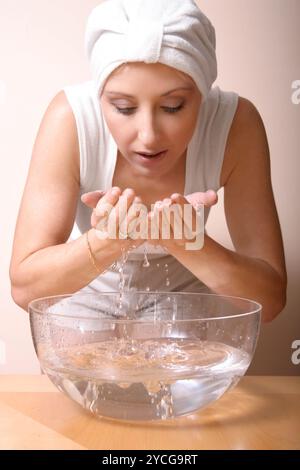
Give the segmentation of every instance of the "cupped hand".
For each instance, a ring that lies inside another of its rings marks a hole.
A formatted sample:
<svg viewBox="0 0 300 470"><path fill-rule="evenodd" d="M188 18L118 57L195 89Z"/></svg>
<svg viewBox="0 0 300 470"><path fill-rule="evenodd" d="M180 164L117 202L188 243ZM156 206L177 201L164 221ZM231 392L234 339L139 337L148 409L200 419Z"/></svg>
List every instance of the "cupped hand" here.
<svg viewBox="0 0 300 470"><path fill-rule="evenodd" d="M81 200L84 204L93 209L91 217L91 226L96 229L103 215L99 215L100 205L104 210L104 206L107 202L117 208L119 199L122 193L121 189L117 187L117 192L114 196L112 193L112 189L107 191L103 190L98 190L86 193L81 196ZM163 203L167 205L174 204L179 204L183 207L184 204L191 204L195 210L202 205L206 207L210 207L214 205L218 202L218 196L216 192L212 190L208 190L205 192L195 192L185 196L176 193L171 196L171 198L167 198L162 201L157 201L154 207L157 212L159 206ZM156 245L158 244L170 247L170 242L182 245L188 241L185 238L174 240L174 227L170 226L171 240L162 240L162 227L158 227L158 231L159 235L158 239L151 239L151 223L154 223L153 218L155 218L152 210L148 214L148 225L149 229L147 234L140 240L135 238L135 245L139 245L147 238L149 243ZM132 205L132 212L136 203L142 204L141 198L137 197L133 189L128 188L130 191L128 195L127 204ZM131 211L131 218L127 221L129 225L134 226L134 216ZM196 213L192 211L193 217L193 224L195 221ZM184 236L184 222L182 219L182 232ZM159 219L162 221L162 214L160 213ZM163 223L166 223L165 218ZM188 226L186 230L190 229Z"/></svg>
<svg viewBox="0 0 300 470"><path fill-rule="evenodd" d="M129 233L128 227L134 228L140 206L142 202L140 197L136 196L135 192L132 188L128 188L123 191L117 186L106 191L99 190L83 194L81 197L81 201L93 210L91 217L91 225L96 231L98 238L108 238L120 240L124 244L132 244ZM134 245L137 246L145 240L134 239Z"/></svg>
<svg viewBox="0 0 300 470"><path fill-rule="evenodd" d="M201 249L203 245L204 235L204 213L198 211L201 206L211 207L218 202L218 195L212 190L204 192L196 192L186 196L176 193L172 194L170 198L166 198L155 203L153 210L148 213L148 226L149 224L148 239L149 243L156 245L159 244L171 251L173 246L184 246L190 249Z"/></svg>

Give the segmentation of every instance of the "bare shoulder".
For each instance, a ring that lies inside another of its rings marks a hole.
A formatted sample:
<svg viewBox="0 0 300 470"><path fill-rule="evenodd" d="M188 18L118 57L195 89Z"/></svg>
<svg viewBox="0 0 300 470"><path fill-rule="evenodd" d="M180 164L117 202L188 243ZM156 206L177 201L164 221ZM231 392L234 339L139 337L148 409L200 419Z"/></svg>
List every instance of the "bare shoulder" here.
<svg viewBox="0 0 300 470"><path fill-rule="evenodd" d="M256 107L251 101L244 97L239 97L237 107L228 136L226 146L221 176L221 186L225 186L228 180L230 175L236 166L241 157L245 152L246 147L250 152L256 148L254 147L267 146L267 141L265 129L262 118Z"/></svg>
<svg viewBox="0 0 300 470"><path fill-rule="evenodd" d="M224 181L224 209L228 228L235 249L238 253L265 261L278 273L283 283L286 283L286 271L282 237L272 184L271 173L271 160L268 141L263 121L255 105L245 98L240 98L237 109L231 128L227 144L226 163L228 172Z"/></svg>
<svg viewBox="0 0 300 470"><path fill-rule="evenodd" d="M61 90L53 97L48 106L41 121L34 146L32 158L34 159L36 146L38 148L40 143L46 143L48 139L54 136L59 137L59 144L62 150L65 149L66 151L65 155L71 157L64 163L68 164L75 179L79 182L80 175L79 152L79 147L76 123L72 109L67 99L65 92Z"/></svg>
<svg viewBox="0 0 300 470"><path fill-rule="evenodd" d="M73 114L72 110L65 93L63 90L60 90L50 101L45 113L44 117L45 117L50 113L55 113L58 117L59 115L65 119L69 119L72 122Z"/></svg>
<svg viewBox="0 0 300 470"><path fill-rule="evenodd" d="M66 111L72 110L67 99L65 92L62 90L60 90L52 99L49 104L48 108L53 107L60 107L60 109L64 109Z"/></svg>
<svg viewBox="0 0 300 470"><path fill-rule="evenodd" d="M22 197L16 224L11 263L11 272L17 269L19 263L31 254L43 248L65 242L71 233L76 213L76 206L80 187L79 150L75 118L63 90L56 94L48 105L41 120L34 144L26 181Z"/></svg>

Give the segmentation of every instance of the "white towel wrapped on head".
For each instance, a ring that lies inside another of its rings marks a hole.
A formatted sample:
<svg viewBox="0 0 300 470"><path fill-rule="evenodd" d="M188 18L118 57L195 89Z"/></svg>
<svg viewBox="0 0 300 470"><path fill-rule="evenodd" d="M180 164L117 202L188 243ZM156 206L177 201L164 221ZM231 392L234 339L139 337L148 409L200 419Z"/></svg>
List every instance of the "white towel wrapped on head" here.
<svg viewBox="0 0 300 470"><path fill-rule="evenodd" d="M211 87L217 76L217 66L215 50L216 42L214 28L209 20L201 11L194 0L107 0L93 9L88 19L85 40L86 52L91 65L92 74L97 92L100 96L106 80L113 71L122 64L129 62L161 63L177 69L191 76L202 94L203 101L205 100Z"/></svg>

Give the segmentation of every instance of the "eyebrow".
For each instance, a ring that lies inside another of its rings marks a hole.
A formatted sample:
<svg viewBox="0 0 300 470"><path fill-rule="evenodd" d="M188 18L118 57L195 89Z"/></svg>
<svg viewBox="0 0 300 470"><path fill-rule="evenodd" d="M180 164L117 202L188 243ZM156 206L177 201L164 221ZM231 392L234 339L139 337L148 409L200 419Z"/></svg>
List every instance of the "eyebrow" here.
<svg viewBox="0 0 300 470"><path fill-rule="evenodd" d="M184 86L182 87L178 87L168 91L169 92L163 93L165 94L160 95L161 97L166 96L176 91L181 90L186 90L191 91L192 89L192 87L190 86ZM111 91L107 91L106 94L110 95L114 94L115 95L125 96L127 97L134 98L134 96L132 95L120 92Z"/></svg>

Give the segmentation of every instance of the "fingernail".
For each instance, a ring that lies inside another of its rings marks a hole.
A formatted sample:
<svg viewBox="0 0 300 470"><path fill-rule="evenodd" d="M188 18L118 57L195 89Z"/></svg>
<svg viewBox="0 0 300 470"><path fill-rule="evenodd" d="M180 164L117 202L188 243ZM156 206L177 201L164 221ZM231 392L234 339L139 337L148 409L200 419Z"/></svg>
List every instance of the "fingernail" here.
<svg viewBox="0 0 300 470"><path fill-rule="evenodd" d="M131 196L132 194L132 190L128 188L127 188L123 191L123 195L127 196Z"/></svg>

